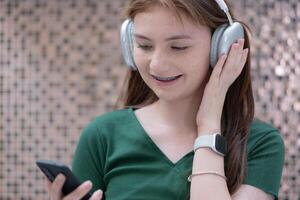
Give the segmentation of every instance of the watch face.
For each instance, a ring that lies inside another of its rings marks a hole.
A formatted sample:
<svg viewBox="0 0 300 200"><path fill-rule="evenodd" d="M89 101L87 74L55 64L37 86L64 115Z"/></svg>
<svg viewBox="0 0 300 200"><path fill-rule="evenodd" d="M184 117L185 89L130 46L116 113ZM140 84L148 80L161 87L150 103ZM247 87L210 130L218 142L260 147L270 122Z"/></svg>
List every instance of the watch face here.
<svg viewBox="0 0 300 200"><path fill-rule="evenodd" d="M216 150L224 154L225 156L227 152L227 148L226 141L225 137L222 136L218 134L216 136L215 146Z"/></svg>

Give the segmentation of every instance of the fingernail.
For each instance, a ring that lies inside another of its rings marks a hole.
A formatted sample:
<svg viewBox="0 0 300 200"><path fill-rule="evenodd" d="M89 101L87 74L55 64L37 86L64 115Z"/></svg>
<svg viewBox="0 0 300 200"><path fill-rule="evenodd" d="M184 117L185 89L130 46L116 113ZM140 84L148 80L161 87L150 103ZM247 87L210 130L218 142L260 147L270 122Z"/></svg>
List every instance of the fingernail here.
<svg viewBox="0 0 300 200"><path fill-rule="evenodd" d="M59 180L61 181L65 179L65 176L63 174L59 174L58 177Z"/></svg>
<svg viewBox="0 0 300 200"><path fill-rule="evenodd" d="M85 187L89 187L92 186L92 182L90 181L86 181L85 183Z"/></svg>
<svg viewBox="0 0 300 200"><path fill-rule="evenodd" d="M95 192L97 197L100 197L102 195L102 191L100 189Z"/></svg>

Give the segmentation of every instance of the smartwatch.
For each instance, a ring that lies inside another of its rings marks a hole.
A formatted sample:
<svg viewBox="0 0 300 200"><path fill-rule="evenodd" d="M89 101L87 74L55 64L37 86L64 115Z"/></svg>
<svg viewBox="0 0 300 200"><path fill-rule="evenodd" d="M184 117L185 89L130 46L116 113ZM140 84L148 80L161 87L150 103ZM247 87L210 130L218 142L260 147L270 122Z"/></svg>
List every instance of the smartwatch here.
<svg viewBox="0 0 300 200"><path fill-rule="evenodd" d="M203 135L196 138L194 145L194 152L196 152L196 150L203 147L210 148L215 152L220 155L223 156L225 156L227 152L227 143L225 137L218 133L216 133L212 135Z"/></svg>

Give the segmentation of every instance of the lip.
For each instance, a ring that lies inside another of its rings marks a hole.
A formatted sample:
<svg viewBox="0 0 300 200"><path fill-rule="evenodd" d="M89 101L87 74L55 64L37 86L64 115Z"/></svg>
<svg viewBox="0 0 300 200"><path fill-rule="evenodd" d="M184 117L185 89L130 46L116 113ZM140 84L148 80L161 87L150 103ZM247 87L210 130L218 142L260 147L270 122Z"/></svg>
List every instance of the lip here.
<svg viewBox="0 0 300 200"><path fill-rule="evenodd" d="M171 86L175 84L181 79L183 75L180 75L180 77L174 80L165 82L166 81L160 81L156 79L152 76L153 79L156 85L164 87L167 86Z"/></svg>

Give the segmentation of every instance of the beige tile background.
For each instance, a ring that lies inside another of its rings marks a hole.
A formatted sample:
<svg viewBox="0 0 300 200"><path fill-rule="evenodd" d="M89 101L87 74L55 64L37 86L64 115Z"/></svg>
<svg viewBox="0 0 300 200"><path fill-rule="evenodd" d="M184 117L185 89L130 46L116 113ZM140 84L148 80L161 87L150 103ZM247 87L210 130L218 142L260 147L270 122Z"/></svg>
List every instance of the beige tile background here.
<svg viewBox="0 0 300 200"><path fill-rule="evenodd" d="M0 199L47 199L42 175L35 165L35 160L41 158L60 160L70 165L76 143L82 129L93 117L112 110L127 70L121 58L119 42L119 27L123 19L121 13L126 1L118 0L110 1L48 0L0 0L0 187ZM300 3L296 0L277 1L273 0L250 1L242 0L235 0L235 13L252 27L253 36L252 73L256 104L256 116L273 124L280 129L286 143L286 156L284 172L280 192L280 199L300 200L300 127L299 123L300 115L300 54L299 50L300 34L299 24L300 12Z"/></svg>

